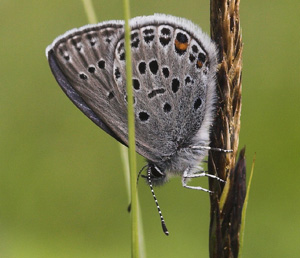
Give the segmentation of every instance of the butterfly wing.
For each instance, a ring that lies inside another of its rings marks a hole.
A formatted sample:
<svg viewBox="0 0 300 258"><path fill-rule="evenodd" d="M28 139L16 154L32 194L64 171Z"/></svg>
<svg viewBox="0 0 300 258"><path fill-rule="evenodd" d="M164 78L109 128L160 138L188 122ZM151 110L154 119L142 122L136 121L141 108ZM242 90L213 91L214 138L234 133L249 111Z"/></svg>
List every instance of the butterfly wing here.
<svg viewBox="0 0 300 258"><path fill-rule="evenodd" d="M185 19L164 15L155 15L146 17L138 17L131 20L131 38L133 82L135 102L137 151L154 163L165 169L180 169L175 163L180 163L181 154L191 145L209 145L209 128L212 122L215 93L215 78L217 62L215 46L207 35L202 32L200 28ZM125 81L124 36L121 36L117 43L114 58L114 78L119 91L126 95Z"/></svg>
<svg viewBox="0 0 300 258"><path fill-rule="evenodd" d="M212 105L214 94L214 78L216 63L215 49L209 38L196 26L186 20L170 16L159 15L144 17L138 17L131 20L131 37L134 96L136 123L136 142L137 152L154 163L160 163L175 153L178 149L188 146L202 131L200 142L208 141L208 128L211 121ZM59 84L72 101L93 121L105 131L124 144L128 145L127 122L127 105L125 59L123 21L112 21L71 31L55 40L47 50L49 62L53 72Z"/></svg>
<svg viewBox="0 0 300 258"><path fill-rule="evenodd" d="M85 102L82 98L74 89L60 68L58 64L54 54L52 50L48 52L48 59L50 67L58 83L61 87L64 92L77 107L89 118L97 125L110 135L114 137L116 139L123 144L124 144L122 140L101 120Z"/></svg>
<svg viewBox="0 0 300 258"><path fill-rule="evenodd" d="M116 40L120 31L123 27L122 21L115 21L100 24L95 26L85 26L79 29L74 29L57 38L46 50L46 53L50 67L54 76L64 92L77 107L96 124L106 132L123 144L127 145L106 123L102 114L94 111L95 105L91 105L91 101L96 101L95 98L99 100L96 105L105 111L110 109L109 104L106 100L111 98L112 86L109 78L112 65L111 57L113 53ZM86 65L92 63L94 65Z"/></svg>

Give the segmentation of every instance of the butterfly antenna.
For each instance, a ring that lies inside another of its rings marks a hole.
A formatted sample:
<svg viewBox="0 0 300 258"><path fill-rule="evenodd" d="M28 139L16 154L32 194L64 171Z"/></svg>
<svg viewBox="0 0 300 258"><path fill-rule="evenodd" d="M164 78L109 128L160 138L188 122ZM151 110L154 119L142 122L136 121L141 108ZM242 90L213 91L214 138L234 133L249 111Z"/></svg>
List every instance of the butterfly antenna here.
<svg viewBox="0 0 300 258"><path fill-rule="evenodd" d="M139 180L139 179L143 170L147 167L149 167L149 164L146 165L142 167L142 168L139 172L137 178L137 185Z"/></svg>
<svg viewBox="0 0 300 258"><path fill-rule="evenodd" d="M139 172L137 178L137 185L139 180L139 179L143 170L150 165L148 165L148 164L144 166L143 166L141 170ZM131 210L131 201L128 206L127 211L130 212Z"/></svg>
<svg viewBox="0 0 300 258"><path fill-rule="evenodd" d="M164 233L168 236L169 234L169 232L166 226L162 213L160 208L155 194L154 191L152 184L151 177L150 169L148 166L147 174L147 178L152 194L156 204L157 209L159 213L162 227Z"/></svg>

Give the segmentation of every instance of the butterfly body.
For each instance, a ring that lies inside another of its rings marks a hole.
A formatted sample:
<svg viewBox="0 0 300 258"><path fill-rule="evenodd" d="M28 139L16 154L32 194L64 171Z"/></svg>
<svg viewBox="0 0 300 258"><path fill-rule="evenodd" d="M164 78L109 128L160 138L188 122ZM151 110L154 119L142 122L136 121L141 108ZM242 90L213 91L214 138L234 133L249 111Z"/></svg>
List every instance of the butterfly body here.
<svg viewBox="0 0 300 258"><path fill-rule="evenodd" d="M185 171L191 174L199 170L198 165L207 154L207 149L203 148L193 149L192 146L208 146L210 129L213 118L213 109L216 97L215 78L217 63L217 51L214 44L207 35L202 32L200 28L187 20L171 16L158 14L151 16L136 17L130 21L133 81L136 135L136 151L147 159L154 184L164 183L172 175L183 175ZM124 41L124 21L109 21L72 30L59 37L47 48L46 53L53 73L60 86L75 105L97 125L124 145L128 145L127 114L127 102Z"/></svg>

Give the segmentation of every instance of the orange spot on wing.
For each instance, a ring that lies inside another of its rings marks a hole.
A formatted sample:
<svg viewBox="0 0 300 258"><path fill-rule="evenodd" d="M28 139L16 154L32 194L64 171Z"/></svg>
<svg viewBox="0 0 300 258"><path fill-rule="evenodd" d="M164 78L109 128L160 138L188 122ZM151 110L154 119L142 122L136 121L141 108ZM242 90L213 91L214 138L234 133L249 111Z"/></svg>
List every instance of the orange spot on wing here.
<svg viewBox="0 0 300 258"><path fill-rule="evenodd" d="M198 60L197 63L197 65L200 69L203 65L203 63L202 62Z"/></svg>
<svg viewBox="0 0 300 258"><path fill-rule="evenodd" d="M187 48L189 44L187 43L189 42L183 43L182 43L177 40L175 40L175 47L180 50L183 51L185 51Z"/></svg>

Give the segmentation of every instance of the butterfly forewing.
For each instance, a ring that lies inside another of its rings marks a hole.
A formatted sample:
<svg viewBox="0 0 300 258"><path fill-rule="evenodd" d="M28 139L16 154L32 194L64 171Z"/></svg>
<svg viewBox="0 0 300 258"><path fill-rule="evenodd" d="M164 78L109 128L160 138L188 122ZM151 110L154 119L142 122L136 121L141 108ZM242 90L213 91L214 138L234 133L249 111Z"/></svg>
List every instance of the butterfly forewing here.
<svg viewBox="0 0 300 258"><path fill-rule="evenodd" d="M104 130L124 144L125 135L116 134L109 125L107 120L114 119L118 125L121 117L126 117L126 109L121 109L123 113L117 112L113 112L114 108L119 109L120 104L122 105L124 101L119 102L118 98L123 99L118 92L114 92L114 82L111 77L113 62L112 57L116 40L118 39L123 28L122 22L114 22L113 24L105 23L98 26L83 27L83 29L73 30L55 40L53 44L47 49L49 62L53 72L58 82L65 92L78 108L82 110L86 115ZM119 126L124 128L124 123ZM69 87L65 87L66 83ZM87 114L86 110L90 110Z"/></svg>

